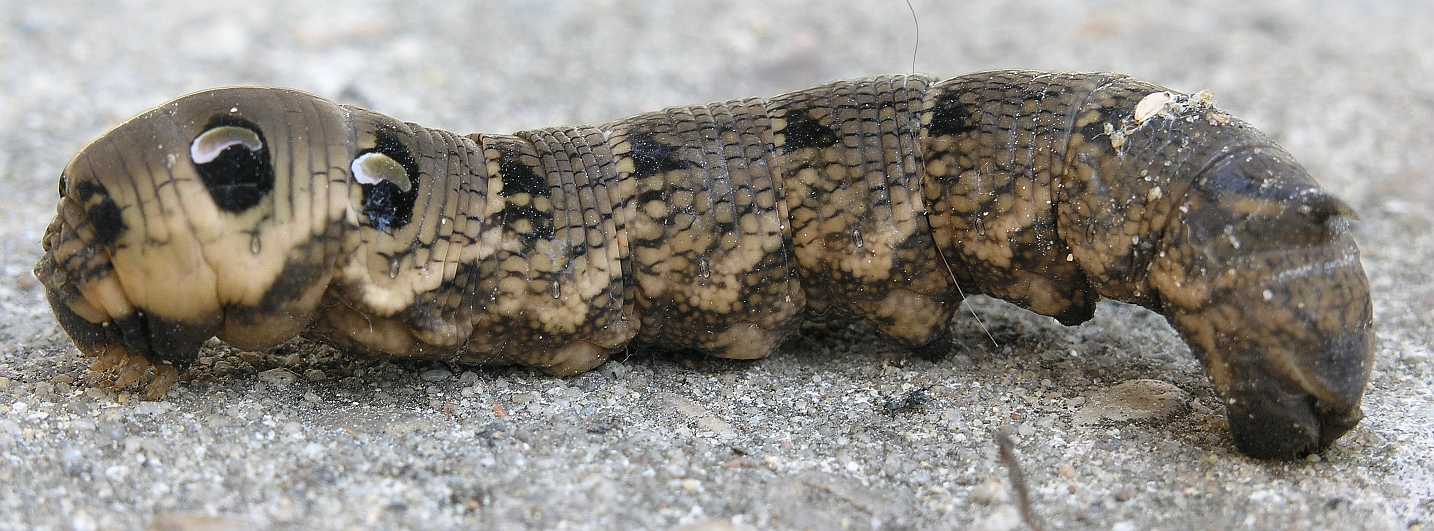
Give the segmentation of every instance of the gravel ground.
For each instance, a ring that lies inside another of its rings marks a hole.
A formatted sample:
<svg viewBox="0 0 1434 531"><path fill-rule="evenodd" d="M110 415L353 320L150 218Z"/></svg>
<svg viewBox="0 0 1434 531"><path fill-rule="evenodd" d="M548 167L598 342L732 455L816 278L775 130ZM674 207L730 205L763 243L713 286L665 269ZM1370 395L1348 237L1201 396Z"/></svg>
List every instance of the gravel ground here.
<svg viewBox="0 0 1434 531"><path fill-rule="evenodd" d="M1071 329L986 298L971 300L1000 346L994 346L967 313L956 319L952 353L938 362L916 358L860 329L810 331L765 362L743 363L641 352L566 381L518 369L479 369L360 360L315 345L293 344L263 355L213 346L165 402L147 403L85 384L84 362L55 325L29 272L54 203L55 177L70 155L107 126L175 96L215 85L258 84L300 88L429 125L490 132L609 119L670 105L778 93L832 80L911 69L912 23L902 2L700 4L605 1L560 4L351 2L336 11L279 0L235 2L14 2L0 8L0 177L7 192L0 205L0 528L107 529L435 527L550 528L1014 528L1020 525L992 434L1011 426L1036 510L1052 527L1105 529L1268 528L1421 529L1434 522L1434 304L1431 169L1434 165L1434 5L1427 2L1146 2L917 4L922 24L918 69L946 76L992 68L1122 71L1184 90L1212 89L1222 107L1272 133L1363 216L1357 232L1372 285L1380 345L1363 423L1322 456L1296 462L1259 462L1235 453L1219 403L1187 349L1158 316L1136 308L1103 304L1093 321ZM891 401L920 390L906 409Z"/></svg>

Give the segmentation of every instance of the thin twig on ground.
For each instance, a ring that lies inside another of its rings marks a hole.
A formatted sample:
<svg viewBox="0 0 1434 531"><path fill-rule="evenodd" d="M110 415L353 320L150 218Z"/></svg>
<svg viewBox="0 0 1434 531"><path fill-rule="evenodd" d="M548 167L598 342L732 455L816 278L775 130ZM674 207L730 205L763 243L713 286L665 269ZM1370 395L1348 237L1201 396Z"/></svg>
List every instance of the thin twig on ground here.
<svg viewBox="0 0 1434 531"><path fill-rule="evenodd" d="M1015 455L1014 444L1009 427L1003 427L996 432L995 438L998 445L1000 462L1007 468L1015 502L1025 523L1034 531L1042 531L1043 527L1031 505L1029 492L1024 473Z"/></svg>

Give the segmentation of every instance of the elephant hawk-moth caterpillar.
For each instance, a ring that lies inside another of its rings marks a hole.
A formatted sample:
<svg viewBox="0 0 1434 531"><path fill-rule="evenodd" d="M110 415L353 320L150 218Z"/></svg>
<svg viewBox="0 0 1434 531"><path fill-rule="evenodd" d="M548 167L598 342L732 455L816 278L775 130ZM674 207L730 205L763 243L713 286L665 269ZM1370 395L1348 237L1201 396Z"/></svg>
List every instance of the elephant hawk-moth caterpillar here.
<svg viewBox="0 0 1434 531"><path fill-rule="evenodd" d="M1367 284L1348 225L1351 209L1321 189L1285 150L1254 128L1214 108L1205 94L1186 95L1119 75L997 71L940 80L908 74L840 82L778 96L666 109L605 124L461 136L285 89L229 88L188 95L122 124L82 149L61 175L58 214L43 238L45 254L36 268L58 320L97 371L115 371L119 387L148 378L150 396L161 397L211 336L245 349L266 349L302 333L355 352L471 363L518 363L565 375L590 370L630 341L745 360L766 357L805 315L833 312L863 318L885 335L914 348L941 342L964 293L986 293L1071 325L1090 319L1101 296L1160 311L1200 358L1226 408L1237 448L1253 456L1290 457L1322 449L1358 422L1374 341Z"/></svg>

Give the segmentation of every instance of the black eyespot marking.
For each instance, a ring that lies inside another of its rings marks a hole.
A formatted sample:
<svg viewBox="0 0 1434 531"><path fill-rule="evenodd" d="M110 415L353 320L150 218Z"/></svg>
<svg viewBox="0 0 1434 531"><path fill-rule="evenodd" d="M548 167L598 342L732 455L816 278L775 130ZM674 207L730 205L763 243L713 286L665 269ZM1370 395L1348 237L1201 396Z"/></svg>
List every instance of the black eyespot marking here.
<svg viewBox="0 0 1434 531"><path fill-rule="evenodd" d="M243 212L260 202L274 187L275 177L267 142L256 125L244 119L227 115L220 115L211 119L204 131L191 144L191 159L212 199L221 210L232 213Z"/></svg>
<svg viewBox="0 0 1434 531"><path fill-rule="evenodd" d="M932 120L929 129L930 134L934 136L954 136L969 132L976 128L971 111L966 105L959 100L959 94L953 91L940 97L937 101L933 110Z"/></svg>
<svg viewBox="0 0 1434 531"><path fill-rule="evenodd" d="M374 148L360 152L355 161L359 161L369 154L379 154L398 164L406 175L407 183L396 177L398 173L394 167L383 170L390 178L359 180L362 188L363 211L374 228L388 234L407 225L410 221L420 186L419 169L413 156L392 130L381 129L376 132L376 142ZM378 157L374 162L387 162Z"/></svg>
<svg viewBox="0 0 1434 531"><path fill-rule="evenodd" d="M97 184L91 181L82 181L76 187L76 198L86 208L86 215L95 235L95 243L108 247L113 247L127 227L122 217L121 210L110 196L107 191Z"/></svg>
<svg viewBox="0 0 1434 531"><path fill-rule="evenodd" d="M785 140L783 147L784 154L810 147L815 148L825 148L836 144L841 140L836 131L811 117L805 109L794 109L788 111L784 118L787 123L784 130Z"/></svg>

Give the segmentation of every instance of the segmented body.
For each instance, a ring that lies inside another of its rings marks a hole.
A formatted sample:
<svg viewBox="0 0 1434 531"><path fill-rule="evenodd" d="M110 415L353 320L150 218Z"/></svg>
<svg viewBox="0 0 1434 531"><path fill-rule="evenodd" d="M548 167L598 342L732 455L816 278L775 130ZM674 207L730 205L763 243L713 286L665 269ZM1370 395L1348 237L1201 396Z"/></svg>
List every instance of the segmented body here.
<svg viewBox="0 0 1434 531"><path fill-rule="evenodd" d="M1109 157L1114 147L1073 128L1085 97L1101 87L1124 98L1085 112L1108 115L1086 119L1101 124L1158 87L1108 76L1066 76L1010 73L936 83L922 76L897 76L830 85L777 97L669 109L595 127L555 128L504 135L476 134L462 137L409 124L376 124L376 141L416 161L419 194L360 215L361 244L352 252L365 258L320 305L318 333L386 354L519 362L568 373L587 369L632 339L665 347L698 349L721 357L754 358L765 356L794 325L802 310L843 311L872 321L879 330L913 345L927 344L942 333L958 301L952 276L974 292L987 292L1074 323L1090 317L1095 298L1057 230L1056 192L1073 136L1089 155ZM949 242L950 272L938 256L937 240ZM1158 229L1163 218L1154 218L1144 232Z"/></svg>
<svg viewBox="0 0 1434 531"><path fill-rule="evenodd" d="M89 147L66 172L68 186L39 268L61 320L84 352L112 359L122 355L182 367L203 340L214 335L245 348L265 348L302 333L360 352L455 361L521 363L565 375L591 369L631 341L749 360L768 355L808 312L858 316L911 347L939 343L964 293L987 293L1072 325L1089 319L1100 296L1161 310L1193 345L1223 397L1265 396L1294 413L1305 440L1295 447L1258 436L1253 453L1288 454L1323 446L1356 421L1371 341L1367 291L1354 247L1339 221L1347 212L1267 137L1200 100L1118 75L1002 71L944 80L909 74L841 82L779 96L667 109L601 125L461 136L289 91L237 88L191 95L130 122ZM1310 262L1324 267L1319 274L1272 280ZM1262 406L1231 400L1232 424L1249 408Z"/></svg>

